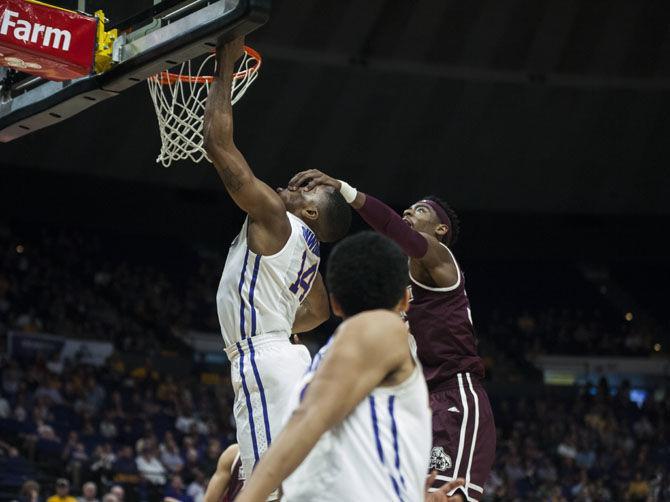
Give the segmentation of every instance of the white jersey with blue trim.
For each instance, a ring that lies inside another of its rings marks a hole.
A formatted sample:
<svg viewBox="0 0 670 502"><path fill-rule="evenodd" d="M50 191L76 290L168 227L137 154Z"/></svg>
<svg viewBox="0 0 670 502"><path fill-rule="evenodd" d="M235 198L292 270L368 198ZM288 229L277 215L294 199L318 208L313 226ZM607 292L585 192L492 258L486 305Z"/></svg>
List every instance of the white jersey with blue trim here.
<svg viewBox="0 0 670 502"><path fill-rule="evenodd" d="M301 219L287 212L291 227L291 234L283 248L274 255L258 255L249 250L247 237L248 217L230 247L216 296L218 316L225 345L228 347L245 338L263 334L290 334L297 309L309 292L316 277L320 260L320 246L315 234Z"/></svg>
<svg viewBox="0 0 670 502"><path fill-rule="evenodd" d="M329 501L389 501L418 502L424 500L426 475L428 469L432 441L431 414L427 387L418 360L414 371L404 382L392 387L377 387L356 406L343 422L324 434L303 462L282 485L284 495L282 501L288 502ZM289 411L297 407L315 372L330 345L330 341L313 360L311 367L295 390Z"/></svg>

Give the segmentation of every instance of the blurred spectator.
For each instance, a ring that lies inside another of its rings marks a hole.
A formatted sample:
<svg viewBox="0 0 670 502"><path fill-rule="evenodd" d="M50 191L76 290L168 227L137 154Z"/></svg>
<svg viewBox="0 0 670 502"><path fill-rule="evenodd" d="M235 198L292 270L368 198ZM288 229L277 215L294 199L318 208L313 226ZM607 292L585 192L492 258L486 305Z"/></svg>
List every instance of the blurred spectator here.
<svg viewBox="0 0 670 502"><path fill-rule="evenodd" d="M133 455L133 448L127 445L122 447L113 466L113 470L114 474L113 479L114 482L126 485L131 484L137 484L140 480L136 461Z"/></svg>
<svg viewBox="0 0 670 502"><path fill-rule="evenodd" d="M96 497L97 493L97 486L92 482L85 482L82 488L82 496L78 498L78 502L99 502L98 498Z"/></svg>
<svg viewBox="0 0 670 502"><path fill-rule="evenodd" d="M119 485L116 485L111 488L110 493L116 497L118 501L119 502L124 502L125 496L125 492L123 487Z"/></svg>
<svg viewBox="0 0 670 502"><path fill-rule="evenodd" d="M42 502L42 498L40 496L40 486L35 480L29 480L24 482L21 488L19 502Z"/></svg>
<svg viewBox="0 0 670 502"><path fill-rule="evenodd" d="M59 478L55 484L56 494L48 498L46 502L78 502L73 496L69 494L70 488L70 484L68 480L64 478Z"/></svg>
<svg viewBox="0 0 670 502"><path fill-rule="evenodd" d="M206 489L207 485L207 481L204 476L202 472L198 469L194 469L191 473L193 477L192 482L188 486L186 492L193 500L195 502L203 502Z"/></svg>
<svg viewBox="0 0 670 502"><path fill-rule="evenodd" d="M136 460L137 470L142 477L150 483L156 485L164 485L166 482L166 470L156 456L155 450L153 445L145 445L140 455L137 456Z"/></svg>
<svg viewBox="0 0 670 502"><path fill-rule="evenodd" d="M166 468L173 472L180 472L185 464L172 433L168 431L166 434L165 442L161 446L161 461Z"/></svg>
<svg viewBox="0 0 670 502"><path fill-rule="evenodd" d="M4 419L9 417L11 413L11 408L9 403L10 402L1 395L0 396L0 419Z"/></svg>
<svg viewBox="0 0 670 502"><path fill-rule="evenodd" d="M173 475L170 481L169 485L166 489L164 494L166 499L168 498L174 501L185 502L194 502L191 496L187 494L184 485L183 481L180 475Z"/></svg>

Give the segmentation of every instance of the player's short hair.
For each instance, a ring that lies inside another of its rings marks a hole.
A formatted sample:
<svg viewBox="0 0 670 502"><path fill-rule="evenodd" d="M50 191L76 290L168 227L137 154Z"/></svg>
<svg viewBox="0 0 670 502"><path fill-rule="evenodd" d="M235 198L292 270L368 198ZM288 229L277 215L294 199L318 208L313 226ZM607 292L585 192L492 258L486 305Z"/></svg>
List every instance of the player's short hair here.
<svg viewBox="0 0 670 502"><path fill-rule="evenodd" d="M320 209L319 217L315 231L320 242L335 242L345 237L349 230L352 218L351 214L351 210L349 205L339 191L332 191L324 192L323 202Z"/></svg>
<svg viewBox="0 0 670 502"><path fill-rule="evenodd" d="M448 233L442 237L443 241L450 246L453 246L457 240L460 233L460 221L458 216L451 206L450 206L442 199L434 195L430 195L423 197L423 200L429 200L441 206L449 218L451 225Z"/></svg>
<svg viewBox="0 0 670 502"><path fill-rule="evenodd" d="M376 309L393 309L402 298L408 284L408 259L396 243L381 235L370 231L365 231L346 238L335 246L329 257L326 276L329 290L347 316L352 316L364 311Z"/></svg>

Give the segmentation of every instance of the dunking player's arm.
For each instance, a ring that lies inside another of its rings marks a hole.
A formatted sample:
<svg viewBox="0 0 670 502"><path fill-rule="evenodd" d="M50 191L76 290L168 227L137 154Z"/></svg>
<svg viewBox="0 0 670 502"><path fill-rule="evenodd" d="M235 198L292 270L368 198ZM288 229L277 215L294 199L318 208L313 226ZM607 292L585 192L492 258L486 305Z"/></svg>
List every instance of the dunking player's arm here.
<svg viewBox="0 0 670 502"><path fill-rule="evenodd" d="M234 143L233 134L233 119L231 97L231 90L235 63L243 54L243 38L239 38L217 48L217 57L219 74L212 84L208 98L204 120L204 141L206 150L213 162L222 181L233 200L249 217L248 236L250 248L256 253L264 255L271 255L280 251L290 237L291 225L287 215L285 206L278 194L255 176L245 159Z"/></svg>
<svg viewBox="0 0 670 502"><path fill-rule="evenodd" d="M220 73L213 83L208 98L204 121L204 136L205 146L226 189L237 205L249 215L248 237L251 250L262 255L271 255L280 251L290 236L291 228L284 203L276 192L255 176L245 159L234 143L233 132L233 116L231 98L231 89L235 62L243 53L243 38L239 38L217 48L217 57ZM317 273L314 286L297 313L293 328L295 334L313 329L329 318L330 313L326 294L321 275Z"/></svg>
<svg viewBox="0 0 670 502"><path fill-rule="evenodd" d="M239 450L238 444L231 444L221 455L217 463L216 471L208 483L206 492L204 496L204 502L220 502L227 490L231 480L231 474L234 462Z"/></svg>
<svg viewBox="0 0 670 502"><path fill-rule="evenodd" d="M436 225L434 234L418 231L408 224L409 220L420 221L430 217L431 207L427 203L418 202L405 212L406 221L385 204L373 197L358 191L350 202L351 206L376 230L395 241L412 260L412 275L428 276L433 287L451 287L458 281L458 271L451 255L439 239L451 230L444 224ZM289 189L308 191L319 185L330 186L341 191L342 182L319 171L313 169L297 173L289 183Z"/></svg>
<svg viewBox="0 0 670 502"><path fill-rule="evenodd" d="M302 402L256 467L237 500L241 502L262 501L286 479L302 462L324 433L342 421L374 387L387 383L393 385L407 378L413 370L414 363L409 352L406 329L399 316L387 311L370 311L358 315L341 324L332 346L308 387ZM378 350L380 346L386 347L383 351ZM332 309L337 313L335 304Z"/></svg>

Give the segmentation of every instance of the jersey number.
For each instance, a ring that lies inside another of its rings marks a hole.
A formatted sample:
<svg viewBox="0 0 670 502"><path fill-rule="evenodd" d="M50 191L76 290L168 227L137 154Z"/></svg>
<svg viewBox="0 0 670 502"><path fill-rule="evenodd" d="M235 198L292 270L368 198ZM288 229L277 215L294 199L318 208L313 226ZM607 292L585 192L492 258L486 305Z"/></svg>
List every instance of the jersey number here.
<svg viewBox="0 0 670 502"><path fill-rule="evenodd" d="M318 263L314 264L305 271L304 268L306 259L307 251L304 251L302 257L302 263L295 282L289 286L289 290L296 295L300 289L302 289L302 293L299 299L301 303L310 289L316 273Z"/></svg>

